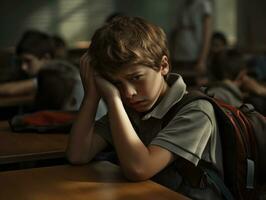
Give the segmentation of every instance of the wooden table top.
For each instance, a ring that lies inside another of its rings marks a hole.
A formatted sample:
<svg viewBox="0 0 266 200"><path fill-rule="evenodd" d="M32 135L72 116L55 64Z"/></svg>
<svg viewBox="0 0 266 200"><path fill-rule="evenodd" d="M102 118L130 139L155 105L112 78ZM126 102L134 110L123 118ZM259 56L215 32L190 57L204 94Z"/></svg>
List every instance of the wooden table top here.
<svg viewBox="0 0 266 200"><path fill-rule="evenodd" d="M7 121L0 121L0 164L17 163L19 162L34 161L46 159L64 158L67 145L68 135L61 133L16 133L12 132L9 126Z"/></svg>
<svg viewBox="0 0 266 200"><path fill-rule="evenodd" d="M108 162L95 162L87 165L77 166L65 165L49 167L37 168L23 170L0 172L1 187L0 188L0 199L17 200L49 200L99 200L182 200L189 199L182 195L151 181L135 182L130 182L123 177L119 167Z"/></svg>
<svg viewBox="0 0 266 200"><path fill-rule="evenodd" d="M0 107L4 107L17 106L29 104L33 103L34 99L34 95L30 94L29 95L13 96L0 96Z"/></svg>

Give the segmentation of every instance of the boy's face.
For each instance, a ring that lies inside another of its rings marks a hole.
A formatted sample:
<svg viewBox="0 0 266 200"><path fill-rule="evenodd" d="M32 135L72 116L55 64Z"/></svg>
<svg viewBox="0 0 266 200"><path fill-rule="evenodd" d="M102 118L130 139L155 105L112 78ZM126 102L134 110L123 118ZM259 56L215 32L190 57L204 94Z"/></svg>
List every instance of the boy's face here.
<svg viewBox="0 0 266 200"><path fill-rule="evenodd" d="M19 56L21 60L21 66L22 70L26 72L29 76L36 76L42 67L47 61L47 58L39 58L32 54L28 53L24 53Z"/></svg>
<svg viewBox="0 0 266 200"><path fill-rule="evenodd" d="M154 69L146 66L140 65L136 65L123 68L120 72L114 75L108 76L111 81L116 85L120 92L123 102L128 106L138 112L145 112L149 110L153 107L160 97L164 95L168 87L166 82L164 76L168 74L169 70L169 65L163 66L157 71Z"/></svg>

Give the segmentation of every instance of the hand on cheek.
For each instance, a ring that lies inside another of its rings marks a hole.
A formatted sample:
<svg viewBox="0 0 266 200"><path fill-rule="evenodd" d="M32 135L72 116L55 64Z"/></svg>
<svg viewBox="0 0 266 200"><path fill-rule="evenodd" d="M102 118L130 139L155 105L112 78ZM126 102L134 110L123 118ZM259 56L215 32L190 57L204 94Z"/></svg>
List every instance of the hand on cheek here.
<svg viewBox="0 0 266 200"><path fill-rule="evenodd" d="M104 78L98 74L96 74L95 77L96 86L101 97L107 102L113 98L115 97L119 97L120 99L120 93L116 86L114 85L109 81Z"/></svg>

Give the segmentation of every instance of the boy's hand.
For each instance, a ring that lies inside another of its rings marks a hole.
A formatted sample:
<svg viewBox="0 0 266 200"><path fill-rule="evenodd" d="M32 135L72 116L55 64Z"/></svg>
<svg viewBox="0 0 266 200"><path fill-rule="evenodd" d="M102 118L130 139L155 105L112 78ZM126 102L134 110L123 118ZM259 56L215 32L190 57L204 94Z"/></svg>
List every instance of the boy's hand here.
<svg viewBox="0 0 266 200"><path fill-rule="evenodd" d="M88 52L84 53L80 60L80 74L82 82L84 88L84 92L86 96L89 91L90 95L94 95L98 96L98 94L96 88L94 76L94 70L90 65L90 58Z"/></svg>
<svg viewBox="0 0 266 200"><path fill-rule="evenodd" d="M241 88L242 89L247 92L259 95L260 96L266 96L266 86L260 83L256 80L252 78L247 75L246 75L242 77L241 82L242 80L241 85L242 83Z"/></svg>
<svg viewBox="0 0 266 200"><path fill-rule="evenodd" d="M107 102L115 97L117 97L121 98L120 93L116 86L114 85L109 81L98 74L95 77L96 85L101 97Z"/></svg>

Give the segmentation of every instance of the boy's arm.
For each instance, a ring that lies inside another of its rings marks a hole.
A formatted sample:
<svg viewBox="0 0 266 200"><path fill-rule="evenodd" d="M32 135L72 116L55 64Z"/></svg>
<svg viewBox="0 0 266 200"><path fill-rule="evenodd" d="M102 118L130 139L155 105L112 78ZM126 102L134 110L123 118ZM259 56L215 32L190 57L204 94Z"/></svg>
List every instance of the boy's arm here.
<svg viewBox="0 0 266 200"><path fill-rule="evenodd" d="M23 80L12 82L11 82L0 84L0 95L5 96L11 96L27 94L35 94L37 89L37 86L36 79L32 78L34 79Z"/></svg>
<svg viewBox="0 0 266 200"><path fill-rule="evenodd" d="M109 115L110 125L112 133L114 143L119 159L120 163L125 174L129 179L137 181L149 179L160 171L167 166L170 162L174 160L173 154L167 150L155 145L146 147L140 139L136 133L133 127L123 106L121 99L117 98L109 101L108 104Z"/></svg>
<svg viewBox="0 0 266 200"><path fill-rule="evenodd" d="M107 144L101 137L94 133L94 125L96 112L100 97L99 96L96 90L94 80L93 69L89 65L89 58L86 53L81 59L80 72L84 89L84 96L82 104L76 120L72 127L68 144L67 151L67 156L70 162L74 164L80 164L89 162L96 154L107 146Z"/></svg>
<svg viewBox="0 0 266 200"><path fill-rule="evenodd" d="M257 94L257 95L266 97L266 86L260 83L256 80L251 77L250 77L247 75L242 78L242 89L243 89L248 92Z"/></svg>
<svg viewBox="0 0 266 200"><path fill-rule="evenodd" d="M146 147L140 139L134 129L125 110L122 102L120 96L119 91L109 82L101 78L97 79L97 85L103 97L107 103L108 109L108 113L110 122L110 126L112 134L114 145L119 158L120 164L124 173L128 178L132 180L137 181L145 180L150 178L156 174L164 168L171 162L174 160L173 154L167 150L162 148L158 146L153 145Z"/></svg>
<svg viewBox="0 0 266 200"><path fill-rule="evenodd" d="M101 137L94 133L94 125L95 117L98 101L92 96L85 96L82 103L81 107L76 120L72 127L68 144L67 151L67 157L71 163L76 164L81 164L86 163L93 159L95 155L106 147L107 143Z"/></svg>

